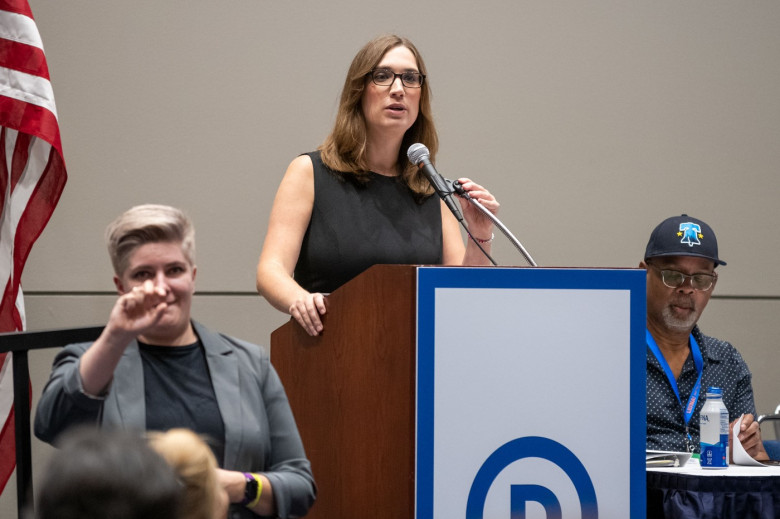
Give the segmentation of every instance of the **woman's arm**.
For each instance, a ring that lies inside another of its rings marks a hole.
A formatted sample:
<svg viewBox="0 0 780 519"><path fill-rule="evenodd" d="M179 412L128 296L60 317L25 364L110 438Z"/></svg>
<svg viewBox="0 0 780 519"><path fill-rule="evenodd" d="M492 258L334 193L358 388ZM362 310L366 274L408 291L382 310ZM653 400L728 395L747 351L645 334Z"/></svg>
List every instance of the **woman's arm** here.
<svg viewBox="0 0 780 519"><path fill-rule="evenodd" d="M268 228L257 268L256 279L257 291L279 310L293 316L310 335L317 335L322 329L320 315L325 313L326 307L324 295L318 293L312 294L301 287L293 278L293 272L299 256L301 247L312 213L314 201L314 189L313 166L309 156L303 155L293 160L289 166L279 186L271 211Z"/></svg>

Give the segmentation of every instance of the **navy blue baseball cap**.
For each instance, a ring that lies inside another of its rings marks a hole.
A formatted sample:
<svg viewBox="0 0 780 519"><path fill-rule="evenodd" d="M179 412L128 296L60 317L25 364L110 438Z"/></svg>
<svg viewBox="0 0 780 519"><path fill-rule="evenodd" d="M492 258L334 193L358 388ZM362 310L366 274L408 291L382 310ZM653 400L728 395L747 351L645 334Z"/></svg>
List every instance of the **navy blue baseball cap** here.
<svg viewBox="0 0 780 519"><path fill-rule="evenodd" d="M645 260L656 257L669 256L692 256L705 258L713 261L716 265L727 265L718 256L718 248L716 236L710 226L701 220L684 215L668 218L659 224L653 231L646 247Z"/></svg>

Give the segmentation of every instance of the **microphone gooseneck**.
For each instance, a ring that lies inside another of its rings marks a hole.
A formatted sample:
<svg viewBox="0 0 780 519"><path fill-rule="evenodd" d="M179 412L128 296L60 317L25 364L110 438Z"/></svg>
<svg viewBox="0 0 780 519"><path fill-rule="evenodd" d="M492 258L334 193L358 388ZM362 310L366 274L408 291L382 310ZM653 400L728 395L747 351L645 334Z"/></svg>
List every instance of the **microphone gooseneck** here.
<svg viewBox="0 0 780 519"><path fill-rule="evenodd" d="M435 190L465 229L469 236L473 238L464 222L460 210L452 196L454 192L465 198L468 202L472 204L494 223L498 228L520 252L531 266L536 267L536 263L520 242L496 216L475 199L470 197L457 181L453 182L442 177L436 170L430 160L430 151L423 143L414 143L407 149L407 157L411 163L421 169ZM493 264L497 264L483 249L483 251ZM482 249L478 242L474 240L478 247Z"/></svg>

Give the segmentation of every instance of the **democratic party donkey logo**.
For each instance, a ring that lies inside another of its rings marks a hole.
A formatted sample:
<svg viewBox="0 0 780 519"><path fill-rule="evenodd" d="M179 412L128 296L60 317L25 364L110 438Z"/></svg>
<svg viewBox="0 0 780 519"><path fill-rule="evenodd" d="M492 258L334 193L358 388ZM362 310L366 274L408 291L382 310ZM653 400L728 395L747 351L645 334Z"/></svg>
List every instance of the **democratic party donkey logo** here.
<svg viewBox="0 0 780 519"><path fill-rule="evenodd" d="M700 238L703 237L700 225L690 222L685 223L681 223L679 229L678 236L682 236L681 243L688 244L691 248L695 245L701 245Z"/></svg>
<svg viewBox="0 0 780 519"><path fill-rule="evenodd" d="M469 492L465 519L484 519L484 511L488 493L499 474L512 463L527 458L541 458L549 461L561 468L571 481L578 495L582 519L598 519L598 505L594 486L585 467L572 451L556 441L542 437L523 437L507 442L492 453L479 469ZM544 508L548 519L563 519L562 508L557 496L549 489L539 484L510 485L510 508L507 515L508 519L526 519L526 503L533 502L541 504Z"/></svg>

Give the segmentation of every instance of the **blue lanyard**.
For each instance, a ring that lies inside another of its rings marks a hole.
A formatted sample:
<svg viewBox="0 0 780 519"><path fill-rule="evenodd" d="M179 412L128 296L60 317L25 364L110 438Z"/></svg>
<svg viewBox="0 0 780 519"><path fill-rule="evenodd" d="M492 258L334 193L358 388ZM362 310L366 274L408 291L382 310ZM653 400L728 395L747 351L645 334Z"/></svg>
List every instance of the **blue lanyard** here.
<svg viewBox="0 0 780 519"><path fill-rule="evenodd" d="M700 392L703 367L703 358L699 347L692 333L689 338L691 350L694 362L698 375L697 380L692 390L686 406L683 406L674 374L673 374L669 365L656 343L649 330L646 330L646 341L648 346L651 350L662 367L683 411L684 423L689 442L693 441L688 430L688 425L696 406ZM693 446L689 444L689 449Z"/></svg>

